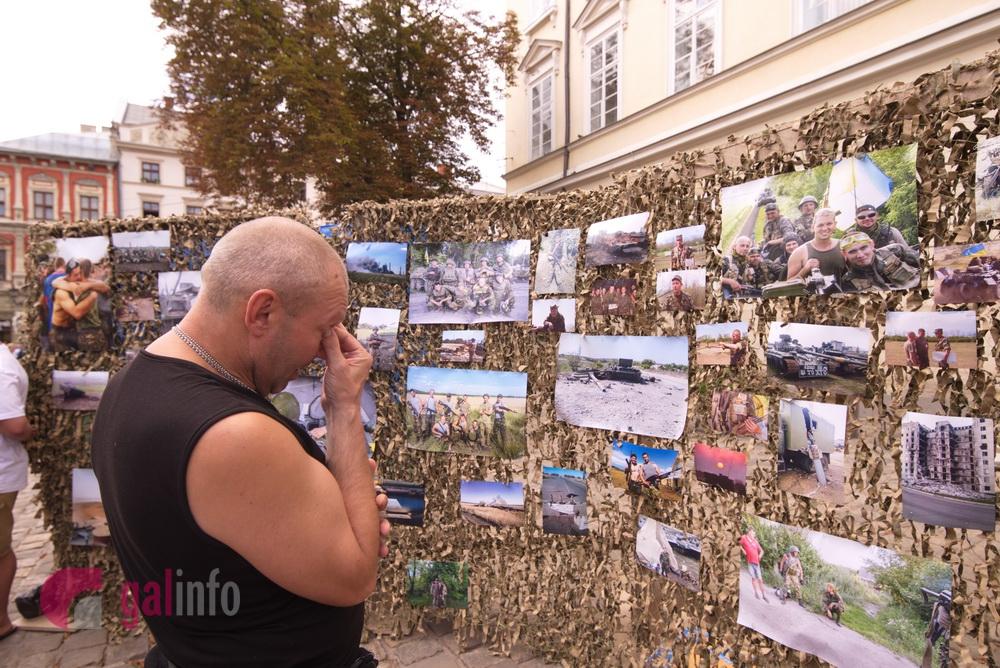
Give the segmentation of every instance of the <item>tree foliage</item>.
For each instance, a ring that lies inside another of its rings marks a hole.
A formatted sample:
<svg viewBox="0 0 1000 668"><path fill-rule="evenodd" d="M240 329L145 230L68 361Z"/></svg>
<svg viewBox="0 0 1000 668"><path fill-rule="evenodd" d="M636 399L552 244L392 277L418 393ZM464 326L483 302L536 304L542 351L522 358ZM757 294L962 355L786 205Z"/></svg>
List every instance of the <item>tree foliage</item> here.
<svg viewBox="0 0 1000 668"><path fill-rule="evenodd" d="M491 99L504 85L489 74L496 67L508 84L513 81L514 53L519 38L513 14L495 22L474 11L459 12L450 0L152 0L152 7L175 53L168 66L174 106L166 121L183 123L189 132L183 146L187 162L206 168L202 183L204 191L243 197L247 202L283 206L300 201L306 177L315 177L324 195L325 209L362 199L419 198L451 193L480 177L461 148L461 139L468 134L479 147L487 146L486 131L499 116Z"/></svg>

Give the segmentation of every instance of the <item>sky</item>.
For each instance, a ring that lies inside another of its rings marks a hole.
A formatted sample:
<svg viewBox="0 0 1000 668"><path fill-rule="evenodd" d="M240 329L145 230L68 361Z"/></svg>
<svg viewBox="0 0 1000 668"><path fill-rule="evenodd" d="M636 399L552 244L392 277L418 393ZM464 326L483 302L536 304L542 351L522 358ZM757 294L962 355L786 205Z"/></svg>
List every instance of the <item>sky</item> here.
<svg viewBox="0 0 1000 668"><path fill-rule="evenodd" d="M954 427L963 427L971 425L973 421L973 417L956 417L927 414L915 412L907 412L902 419L902 423L917 422L925 427L934 428L939 421L947 421ZM992 432L992 428L988 431Z"/></svg>
<svg viewBox="0 0 1000 668"><path fill-rule="evenodd" d="M407 261L407 243L377 242L372 243L362 242L353 242L348 245L346 260L349 267L355 258L371 257L380 264L385 264L396 273L405 274Z"/></svg>
<svg viewBox="0 0 1000 668"><path fill-rule="evenodd" d="M804 407L809 410L811 415L818 416L834 427L834 439L838 441L844 441L846 433L846 427L847 407L842 405L800 400L782 400L782 404L789 403L800 407ZM800 414L800 424L803 420Z"/></svg>
<svg viewBox="0 0 1000 668"><path fill-rule="evenodd" d="M419 392L425 392L433 388L439 397L449 394L477 395L488 394L492 397L499 393L507 397L526 398L527 378L526 373L409 366L407 376L407 390L414 389Z"/></svg>
<svg viewBox="0 0 1000 668"><path fill-rule="evenodd" d="M557 467L543 467L543 475L559 475L567 477L583 478L587 477L584 471Z"/></svg>
<svg viewBox="0 0 1000 668"><path fill-rule="evenodd" d="M598 222L591 225L588 230L588 237L600 233L623 231L630 232L637 232L642 230L645 226L650 216L649 212L638 213Z"/></svg>
<svg viewBox="0 0 1000 668"><path fill-rule="evenodd" d="M924 328L928 336L933 336L934 330L938 328L944 329L944 336L976 336L976 311L944 311L929 312L922 311L918 312L886 312L886 336L904 336L910 331L916 332L919 328Z"/></svg>
<svg viewBox="0 0 1000 668"><path fill-rule="evenodd" d="M688 338L684 336L667 337L663 336L586 336L574 334L561 334L558 355L579 354L586 357L602 359L628 358L635 360L651 359L658 364L668 363L688 365Z"/></svg>
<svg viewBox="0 0 1000 668"><path fill-rule="evenodd" d="M72 499L74 503L79 503L101 501L99 486L95 473L93 469L86 469L74 468L72 471Z"/></svg>
<svg viewBox="0 0 1000 668"><path fill-rule="evenodd" d="M524 505L524 483L516 482L507 483L494 481L460 480L460 502L465 503L478 503L482 501L488 502L500 496L507 505Z"/></svg>
<svg viewBox="0 0 1000 668"><path fill-rule="evenodd" d="M364 329L369 330L377 326L382 328L382 334L397 333L401 311L397 309L370 307L362 307L359 317L358 326L358 330Z"/></svg>
<svg viewBox="0 0 1000 668"><path fill-rule="evenodd" d="M748 327L747 323L743 322L730 322L726 323L696 324L696 338L707 337L715 338L721 334L730 335L734 329L739 329L745 338Z"/></svg>
<svg viewBox="0 0 1000 668"><path fill-rule="evenodd" d="M202 284L201 271L181 271L179 272L159 272L158 277L158 291L162 294L171 294L181 283L190 283L200 287Z"/></svg>
<svg viewBox="0 0 1000 668"><path fill-rule="evenodd" d="M638 462L642 463L642 453L649 453L650 461L658 465L664 473L669 471L673 466L678 456L678 451L669 449L658 449L640 445L627 441L616 441L609 445L610 465L614 468L625 471L627 459L634 453Z"/></svg>
<svg viewBox="0 0 1000 668"><path fill-rule="evenodd" d="M677 235L682 235L684 243L687 244L702 240L705 230L705 225L698 225L688 227L666 230L659 232L656 237L655 245L657 249L672 248Z"/></svg>
<svg viewBox="0 0 1000 668"><path fill-rule="evenodd" d="M703 443L697 443L693 449L696 469L706 472L724 476L738 483L745 484L747 472L747 454L737 451L719 447L713 447Z"/></svg>
<svg viewBox="0 0 1000 668"><path fill-rule="evenodd" d="M169 248L170 244L170 230L154 230L152 231L124 232L112 233L112 244L116 247L120 248L129 247L136 247L140 248L149 247Z"/></svg>
<svg viewBox="0 0 1000 668"><path fill-rule="evenodd" d="M109 241L106 236L97 236L93 237L71 238L60 238L55 240L57 254L67 260L72 259L88 259L96 264L107 257Z"/></svg>
<svg viewBox="0 0 1000 668"><path fill-rule="evenodd" d="M757 518L768 524L774 526L783 526L804 535L809 544L818 551L822 559L827 563L858 571L865 567L870 563L882 564L895 552L877 547L864 545L858 542L819 532L781 524L764 518Z"/></svg>
<svg viewBox="0 0 1000 668"><path fill-rule="evenodd" d="M672 290L672 280L673 276L677 275L681 276L683 289L699 286L704 287L706 280L706 270L703 268L699 269L675 270L663 271L656 274L656 292L658 296Z"/></svg>
<svg viewBox="0 0 1000 668"><path fill-rule="evenodd" d="M778 341L781 334L789 334L793 339L797 339L802 346L816 346L829 341L840 341L845 345L857 347L866 351L870 351L872 335L867 328L792 323L785 325L779 322L772 322L770 326L768 341L770 343Z"/></svg>
<svg viewBox="0 0 1000 668"><path fill-rule="evenodd" d="M483 343L485 340L485 330L444 330L442 333L442 341L466 340L473 339L478 343Z"/></svg>
<svg viewBox="0 0 1000 668"><path fill-rule="evenodd" d="M113 121L120 121L127 102L151 105L170 93L166 65L172 55L146 0L46 0L38 2L0 1L0 24L3 28L4 52L22 57L20 66L7 68L3 82L7 91L45 90L51 103L32 103L30 94L22 103L0 105L0 141L53 132L78 133L80 125L110 126ZM485 153L477 150L471 140L464 140L462 145L482 174L483 181L503 188L505 132L502 120L487 133L492 147ZM459 6L477 9L487 15L505 11L504 3L484 3L473 0L459 0ZM499 111L503 113L503 100L499 99Z"/></svg>

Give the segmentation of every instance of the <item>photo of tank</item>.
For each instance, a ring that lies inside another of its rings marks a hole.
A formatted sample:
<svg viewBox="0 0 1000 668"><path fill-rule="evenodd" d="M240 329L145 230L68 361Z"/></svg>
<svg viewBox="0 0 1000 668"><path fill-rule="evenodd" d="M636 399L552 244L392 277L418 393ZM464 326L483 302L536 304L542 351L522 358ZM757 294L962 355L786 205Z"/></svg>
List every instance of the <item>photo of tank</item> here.
<svg viewBox="0 0 1000 668"><path fill-rule="evenodd" d="M1000 300L1000 241L991 241L965 245L947 246L934 249L934 279L933 294L935 303L939 305L975 303L992 303Z"/></svg>
<svg viewBox="0 0 1000 668"><path fill-rule="evenodd" d="M141 272L164 271L169 270L170 244L170 230L152 230L149 231L112 233L112 241L115 270L119 272Z"/></svg>
<svg viewBox="0 0 1000 668"><path fill-rule="evenodd" d="M866 378L871 342L871 333L867 328L861 328L776 322L770 324L766 356L769 376L802 388L814 388L848 395L865 393L867 383Z"/></svg>
<svg viewBox="0 0 1000 668"><path fill-rule="evenodd" d="M614 264L635 264L644 262L648 257L650 241L648 230L650 212L644 212L602 221L591 225L587 231L585 262L587 267L593 267Z"/></svg>
<svg viewBox="0 0 1000 668"><path fill-rule="evenodd" d="M186 315L196 300L202 285L201 271L180 271L178 272L159 272L158 277L158 293L162 326L162 332L167 332Z"/></svg>

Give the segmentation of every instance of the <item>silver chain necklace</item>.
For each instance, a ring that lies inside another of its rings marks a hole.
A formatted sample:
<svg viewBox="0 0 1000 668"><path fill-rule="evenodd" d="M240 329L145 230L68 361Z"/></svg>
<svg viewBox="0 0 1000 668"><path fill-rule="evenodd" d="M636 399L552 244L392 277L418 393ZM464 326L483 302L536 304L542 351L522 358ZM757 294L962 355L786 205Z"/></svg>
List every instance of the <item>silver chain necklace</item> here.
<svg viewBox="0 0 1000 668"><path fill-rule="evenodd" d="M222 376L229 381L247 390L256 394L256 390L252 388L229 371L202 346L195 340L182 330L179 326L175 325L171 330L200 357Z"/></svg>

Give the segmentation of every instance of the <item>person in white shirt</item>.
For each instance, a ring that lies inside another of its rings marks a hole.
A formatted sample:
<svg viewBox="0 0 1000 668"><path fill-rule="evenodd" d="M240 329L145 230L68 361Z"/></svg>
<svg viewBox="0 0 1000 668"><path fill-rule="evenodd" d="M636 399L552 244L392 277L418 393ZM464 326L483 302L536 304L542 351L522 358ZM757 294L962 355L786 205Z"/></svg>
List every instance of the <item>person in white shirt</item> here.
<svg viewBox="0 0 1000 668"><path fill-rule="evenodd" d="M31 438L34 432L25 415L25 404L28 387L28 376L7 345L0 344L0 640L7 638L17 630L11 621L7 612L9 604L10 592L16 570L16 558L12 548L13 510L18 492L27 486L28 456L21 442Z"/></svg>

